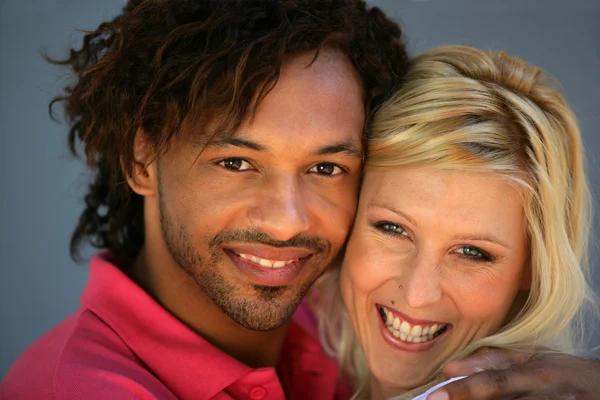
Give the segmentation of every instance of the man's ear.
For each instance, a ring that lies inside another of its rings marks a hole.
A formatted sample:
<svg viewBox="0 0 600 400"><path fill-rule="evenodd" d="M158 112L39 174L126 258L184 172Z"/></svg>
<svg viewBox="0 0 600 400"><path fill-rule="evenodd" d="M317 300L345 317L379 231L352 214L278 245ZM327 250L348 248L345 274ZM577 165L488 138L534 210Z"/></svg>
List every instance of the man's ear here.
<svg viewBox="0 0 600 400"><path fill-rule="evenodd" d="M140 128L136 135L134 143L133 166L122 165L123 170L128 184L134 192L142 196L154 196L157 192L157 182L158 182L155 153L144 131Z"/></svg>

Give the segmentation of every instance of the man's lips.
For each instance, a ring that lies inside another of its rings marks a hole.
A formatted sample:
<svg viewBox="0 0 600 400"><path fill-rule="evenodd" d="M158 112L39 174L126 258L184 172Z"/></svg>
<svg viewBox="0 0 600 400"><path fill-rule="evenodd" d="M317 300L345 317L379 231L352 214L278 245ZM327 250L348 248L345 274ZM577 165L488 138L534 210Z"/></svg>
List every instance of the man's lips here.
<svg viewBox="0 0 600 400"><path fill-rule="evenodd" d="M272 263L281 262L289 263L312 255L315 252L307 248L289 247L275 247L261 244L247 243L228 245L224 249L234 252L237 255L254 262L260 265L262 260L268 261ZM253 256L256 260L252 259Z"/></svg>
<svg viewBox="0 0 600 400"><path fill-rule="evenodd" d="M303 271L305 266L312 255L312 253L294 251L278 252L264 252L254 251L264 256L275 257L281 257L285 260L258 258L250 253L251 249L243 249L246 253L239 253L229 248L223 250L229 257L238 271L255 283L260 285L278 287L287 286L293 283ZM293 259L291 257L301 256L307 254L307 256ZM236 250L242 251L241 247L236 246ZM290 260L285 259L290 256Z"/></svg>

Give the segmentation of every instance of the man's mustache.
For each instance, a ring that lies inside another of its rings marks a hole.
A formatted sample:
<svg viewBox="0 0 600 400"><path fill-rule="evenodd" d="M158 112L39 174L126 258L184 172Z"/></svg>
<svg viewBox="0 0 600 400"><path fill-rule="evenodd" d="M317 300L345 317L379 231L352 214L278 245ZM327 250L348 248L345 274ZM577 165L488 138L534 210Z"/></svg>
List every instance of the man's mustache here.
<svg viewBox="0 0 600 400"><path fill-rule="evenodd" d="M275 247L295 247L306 248L318 252L325 253L329 252L331 245L329 241L322 238L303 234L299 234L287 240L283 241L273 239L263 232L257 229L233 229L220 232L209 242L209 248L233 242L244 243L258 243Z"/></svg>

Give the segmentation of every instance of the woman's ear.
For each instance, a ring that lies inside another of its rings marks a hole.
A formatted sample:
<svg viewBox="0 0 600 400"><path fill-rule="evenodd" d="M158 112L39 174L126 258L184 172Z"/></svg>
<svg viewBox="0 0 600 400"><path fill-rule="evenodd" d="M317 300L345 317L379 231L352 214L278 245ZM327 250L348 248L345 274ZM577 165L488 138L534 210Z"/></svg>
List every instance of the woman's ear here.
<svg viewBox="0 0 600 400"><path fill-rule="evenodd" d="M140 128L136 135L134 143L133 166L122 165L123 171L126 177L127 183L134 192L142 196L154 196L157 192L157 175L156 160L153 148L148 140L144 131Z"/></svg>

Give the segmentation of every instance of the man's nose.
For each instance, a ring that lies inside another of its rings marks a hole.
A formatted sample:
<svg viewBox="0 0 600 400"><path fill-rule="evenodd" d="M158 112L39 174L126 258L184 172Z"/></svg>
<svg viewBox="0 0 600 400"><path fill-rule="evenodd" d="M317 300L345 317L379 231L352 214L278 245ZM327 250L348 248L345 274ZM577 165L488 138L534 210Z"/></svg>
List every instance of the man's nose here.
<svg viewBox="0 0 600 400"><path fill-rule="evenodd" d="M305 232L310 228L311 220L311 215L308 204L309 193L297 175L270 177L261 188L261 195L257 196L255 202L249 210L249 218L253 226L273 239L283 241L288 240L301 233Z"/></svg>

